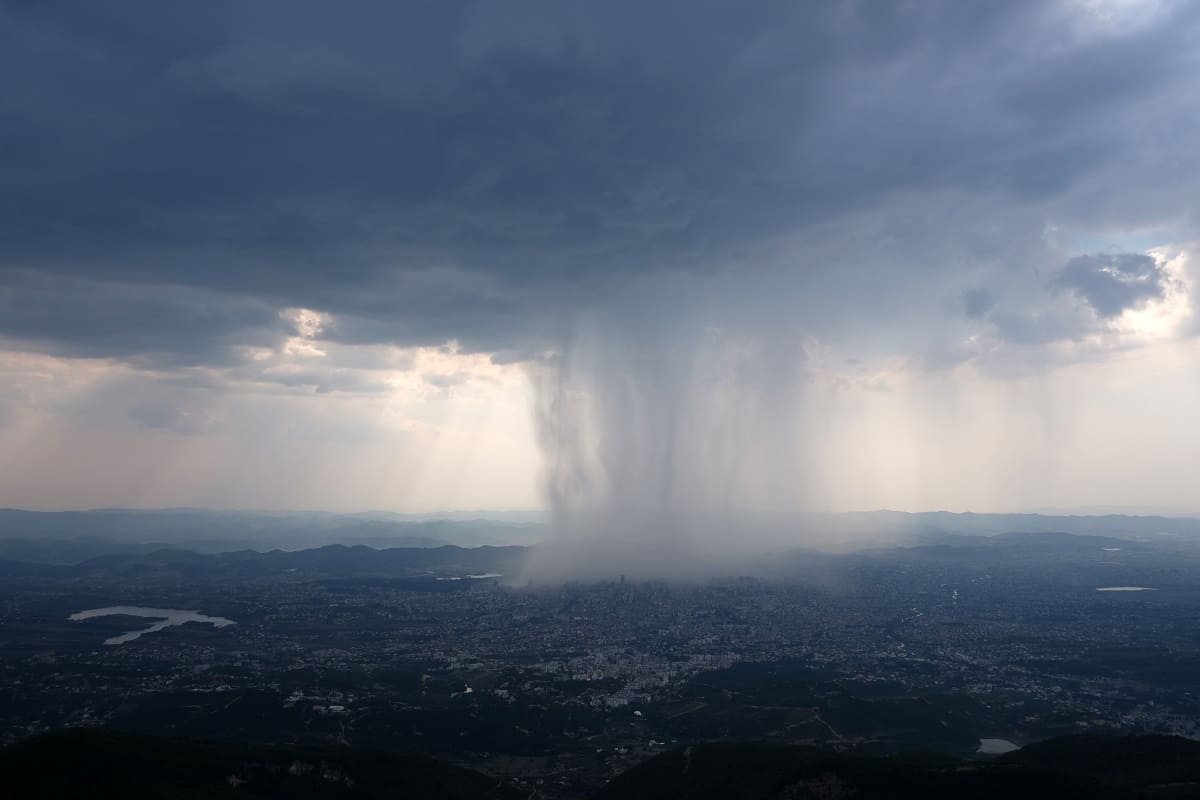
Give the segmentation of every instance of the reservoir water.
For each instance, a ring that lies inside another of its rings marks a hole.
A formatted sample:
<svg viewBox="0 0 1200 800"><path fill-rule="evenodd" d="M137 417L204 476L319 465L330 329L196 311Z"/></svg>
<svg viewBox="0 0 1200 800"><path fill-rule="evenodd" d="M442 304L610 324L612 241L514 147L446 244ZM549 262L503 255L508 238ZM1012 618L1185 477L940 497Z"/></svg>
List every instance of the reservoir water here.
<svg viewBox="0 0 1200 800"><path fill-rule="evenodd" d="M991 738L980 739L980 744L976 753L983 755L1002 755L1020 749L1019 746L1005 739Z"/></svg>
<svg viewBox="0 0 1200 800"><path fill-rule="evenodd" d="M192 610L170 609L148 607L114 606L81 611L70 615L67 620L79 621L97 617L117 615L140 617L157 620L148 627L125 633L105 640L105 645L117 645L132 641L145 634L156 632L169 627L191 622L207 623L219 628L235 624L232 620L222 617L213 617Z"/></svg>

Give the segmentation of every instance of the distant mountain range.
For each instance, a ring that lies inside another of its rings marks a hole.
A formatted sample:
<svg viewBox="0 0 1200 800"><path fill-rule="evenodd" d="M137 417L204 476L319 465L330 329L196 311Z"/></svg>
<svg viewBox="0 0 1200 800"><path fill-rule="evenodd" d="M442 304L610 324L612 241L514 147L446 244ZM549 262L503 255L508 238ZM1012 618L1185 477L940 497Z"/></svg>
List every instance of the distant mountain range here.
<svg viewBox="0 0 1200 800"><path fill-rule="evenodd" d="M356 578L422 578L427 580L476 574L515 572L524 563L526 548L483 546L469 549L446 544L440 547L375 549L365 546L328 545L323 547L294 551L273 550L266 553L249 550L212 554L197 553L181 549L160 549L148 553L103 555L75 564L49 564L0 558L0 576L15 577L181 580L203 578L207 580L249 579L299 573L307 577Z"/></svg>
<svg viewBox="0 0 1200 800"><path fill-rule="evenodd" d="M959 513L941 511L914 513L885 511L816 515L837 530L853 530L907 532L917 535L932 533L950 533L964 535L992 535L1004 533L1067 533L1079 535L1095 535L1134 539L1165 536L1200 538L1200 519L1183 517L1112 515L1090 516L1071 515Z"/></svg>
<svg viewBox="0 0 1200 800"><path fill-rule="evenodd" d="M499 519L464 517L422 517L374 512L355 514L316 512L214 511L185 509L36 512L0 508L0 558L58 564L78 563L97 556L118 554L137 555L175 547L203 553L230 552L249 549L259 551L308 549L332 544L365 545L377 548L530 544L541 539L542 527L530 514L498 513Z"/></svg>
<svg viewBox="0 0 1200 800"><path fill-rule="evenodd" d="M377 548L434 548L450 545L465 547L536 544L549 536L548 528L536 512L491 512L499 518L473 517L463 513L429 517L375 512L355 513L240 511L214 511L189 509L40 512L0 509L0 559L55 564L77 564L97 557L115 555L140 556L171 548L203 553L312 549L334 544ZM1200 541L1200 519L1144 516L1051 516L1036 514L915 513L876 511L833 514L750 514L730 518L731 526L770 531L777 551L793 540L795 546L835 550L854 550L874 547L950 543L961 537L988 537L1012 533L1060 533L1140 541Z"/></svg>

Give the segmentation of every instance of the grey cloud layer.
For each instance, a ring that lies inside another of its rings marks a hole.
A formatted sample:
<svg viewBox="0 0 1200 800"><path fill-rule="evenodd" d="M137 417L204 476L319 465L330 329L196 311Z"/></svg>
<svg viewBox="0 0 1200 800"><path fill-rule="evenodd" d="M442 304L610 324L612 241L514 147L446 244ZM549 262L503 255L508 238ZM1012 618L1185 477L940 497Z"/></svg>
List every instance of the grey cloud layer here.
<svg viewBox="0 0 1200 800"><path fill-rule="evenodd" d="M1139 306L1150 300L1161 299L1164 295L1169 277L1153 257L1144 254L1127 253L1123 254L1085 255L1072 258L1063 269L1054 275L1054 285L1072 290L1087 301L1101 317L1110 318L1118 315L1127 309Z"/></svg>
<svg viewBox="0 0 1200 800"><path fill-rule="evenodd" d="M730 271L753 283L767 264L773 303L813 306L810 324L820 329L822 315L921 328L929 303L960 304L947 318L990 323L1029 343L1061 336L1068 320L1045 317L1014 277L1042 268L1036 290L1068 289L1104 318L1153 296L1163 277L1143 262L1071 260L1038 238L1045 223L1130 229L1175 220L1197 211L1196 70L1197 5L1180 2L1154 17L1109 27L1067 2L594 3L544 2L357 3L348 8L306 3L12 3L0 12L0 66L6 87L0 113L0 335L58 352L181 365L236 361L236 345L275 343L288 334L280 309L310 306L336 315L323 337L346 343L462 341L464 347L516 358L539 349L571 310L625 295L649 276ZM946 212L966 208L963 225Z"/></svg>

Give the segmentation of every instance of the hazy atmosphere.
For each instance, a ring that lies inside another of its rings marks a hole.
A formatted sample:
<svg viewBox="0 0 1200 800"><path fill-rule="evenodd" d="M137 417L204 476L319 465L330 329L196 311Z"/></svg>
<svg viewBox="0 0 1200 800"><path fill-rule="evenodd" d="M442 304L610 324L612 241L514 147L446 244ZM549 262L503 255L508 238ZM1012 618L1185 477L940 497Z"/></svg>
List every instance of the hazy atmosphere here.
<svg viewBox="0 0 1200 800"><path fill-rule="evenodd" d="M1199 427L1200 150L1200 5L1166 0L899 3L481 2L422 3L0 3L0 139L0 505L36 509L179 506L334 510L551 509L578 527L615 513L659 520L745 511L1090 509L1194 513Z"/></svg>

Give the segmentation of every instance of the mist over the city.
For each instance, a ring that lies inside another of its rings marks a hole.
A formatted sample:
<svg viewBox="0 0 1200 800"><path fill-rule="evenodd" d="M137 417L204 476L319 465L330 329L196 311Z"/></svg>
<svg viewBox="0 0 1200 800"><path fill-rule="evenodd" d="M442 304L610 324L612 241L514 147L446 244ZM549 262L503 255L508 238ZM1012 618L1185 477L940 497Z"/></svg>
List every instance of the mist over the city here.
<svg viewBox="0 0 1200 800"><path fill-rule="evenodd" d="M1194 632L1200 600L1200 4L1183 0L948 0L781 2L513 0L0 2L0 787L21 797L362 796L580 798L1190 797L1200 785L1200 648Z"/></svg>

